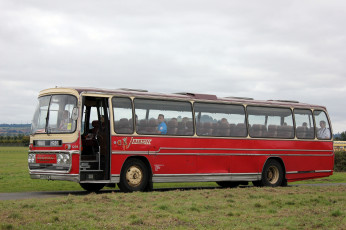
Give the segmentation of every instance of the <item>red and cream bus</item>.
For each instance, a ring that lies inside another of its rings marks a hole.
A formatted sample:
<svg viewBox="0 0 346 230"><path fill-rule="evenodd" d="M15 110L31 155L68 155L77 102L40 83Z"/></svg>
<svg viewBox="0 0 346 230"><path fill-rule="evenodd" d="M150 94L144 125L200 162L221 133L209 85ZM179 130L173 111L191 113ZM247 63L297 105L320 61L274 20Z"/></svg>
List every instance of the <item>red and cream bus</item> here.
<svg viewBox="0 0 346 230"><path fill-rule="evenodd" d="M223 187L232 187L250 182L257 186L281 186L293 181L329 176L333 174L334 156L332 134L330 120L325 107L290 101L274 100L262 101L245 98L228 97L220 98L214 95L187 93L168 94L152 93L142 90L121 89L117 90L110 90L90 88L54 88L40 91L38 105L33 118L28 158L29 172L32 179L64 180L77 182L87 191L97 191L104 187L117 184L121 190L125 192L151 190L153 183L166 182L216 182Z"/></svg>

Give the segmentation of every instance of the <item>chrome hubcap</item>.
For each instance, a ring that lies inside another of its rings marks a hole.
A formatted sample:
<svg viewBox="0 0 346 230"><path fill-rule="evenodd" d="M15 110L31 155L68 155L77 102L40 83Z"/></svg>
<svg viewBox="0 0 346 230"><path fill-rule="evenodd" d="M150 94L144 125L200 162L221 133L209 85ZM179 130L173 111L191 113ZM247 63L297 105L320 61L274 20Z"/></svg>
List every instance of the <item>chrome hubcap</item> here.
<svg viewBox="0 0 346 230"><path fill-rule="evenodd" d="M133 187L139 186L141 182L143 177L143 174L141 170L138 166L131 166L127 171L126 175L126 179L129 185Z"/></svg>
<svg viewBox="0 0 346 230"><path fill-rule="evenodd" d="M274 166L270 166L268 169L267 174L267 180L272 184L278 183L277 182L279 179L279 172L278 168Z"/></svg>

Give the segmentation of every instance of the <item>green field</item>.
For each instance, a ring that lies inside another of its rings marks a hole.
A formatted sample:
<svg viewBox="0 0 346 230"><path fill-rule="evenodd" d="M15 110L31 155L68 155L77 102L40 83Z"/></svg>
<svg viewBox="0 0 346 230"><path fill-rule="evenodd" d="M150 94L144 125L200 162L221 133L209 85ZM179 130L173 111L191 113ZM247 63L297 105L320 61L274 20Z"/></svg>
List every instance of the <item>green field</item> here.
<svg viewBox="0 0 346 230"><path fill-rule="evenodd" d="M0 201L0 229L164 229L168 228L173 229L345 229L346 186L332 186L328 187L304 186L298 187L260 188L254 187L227 189L177 190L164 192L108 193L83 195L41 199L31 199L15 201Z"/></svg>
<svg viewBox="0 0 346 230"><path fill-rule="evenodd" d="M83 190L77 183L65 181L58 181L36 180L30 178L27 165L27 157L28 149L24 147L0 147L0 192L18 192L41 191L70 191ZM346 183L346 173L334 173L334 176L323 178L290 183L291 185L305 183ZM212 181L208 183L166 183L162 184L160 183L154 184L154 188L167 188L190 187L215 187L218 185Z"/></svg>
<svg viewBox="0 0 346 230"><path fill-rule="evenodd" d="M161 229L288 229L346 229L346 186L316 186L265 188L259 188L251 186L229 189L215 189L217 183L173 183L169 184L155 184L155 188L164 187L211 187L206 189L188 190L176 190L133 193L121 193L116 190L107 193L80 195L71 195L53 198L0 201L0 229ZM82 190L77 183L60 181L33 180L28 176L27 161L27 148L11 147L7 148L1 147L0 152L0 192L53 191L69 191ZM306 181L303 183L346 183L346 173L336 173L330 177Z"/></svg>

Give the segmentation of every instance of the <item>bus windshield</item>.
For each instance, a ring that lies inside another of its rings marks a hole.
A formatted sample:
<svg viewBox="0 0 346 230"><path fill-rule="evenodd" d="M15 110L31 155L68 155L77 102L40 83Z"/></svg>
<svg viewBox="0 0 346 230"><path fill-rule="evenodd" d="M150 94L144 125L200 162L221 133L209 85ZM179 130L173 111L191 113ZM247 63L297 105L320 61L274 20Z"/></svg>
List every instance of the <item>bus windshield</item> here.
<svg viewBox="0 0 346 230"><path fill-rule="evenodd" d="M38 106L36 108L32 122L31 132L32 134L39 133L71 133L75 131L76 127L76 120L72 119L73 110L77 107L77 101L76 97L69 95L50 95L48 96L44 96L39 98Z"/></svg>

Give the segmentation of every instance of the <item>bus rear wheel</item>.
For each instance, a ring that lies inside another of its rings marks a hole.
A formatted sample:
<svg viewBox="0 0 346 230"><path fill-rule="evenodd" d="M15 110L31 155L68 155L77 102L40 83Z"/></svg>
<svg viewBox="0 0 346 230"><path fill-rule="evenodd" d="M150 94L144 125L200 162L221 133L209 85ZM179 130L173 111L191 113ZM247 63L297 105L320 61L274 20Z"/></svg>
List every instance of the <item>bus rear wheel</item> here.
<svg viewBox="0 0 346 230"><path fill-rule="evenodd" d="M146 189L148 182L148 170L144 162L138 159L134 158L126 161L123 167L120 177L120 182L118 185L121 191L126 192L143 191Z"/></svg>
<svg viewBox="0 0 346 230"><path fill-rule="evenodd" d="M97 192L102 189L105 185L104 183L80 183L80 186L85 190L89 192Z"/></svg>
<svg viewBox="0 0 346 230"><path fill-rule="evenodd" d="M252 183L256 186L261 186L276 187L282 185L282 184L284 180L284 176L283 169L281 165L278 161L271 159L269 159L265 165L262 172L262 179L259 181L254 182Z"/></svg>

